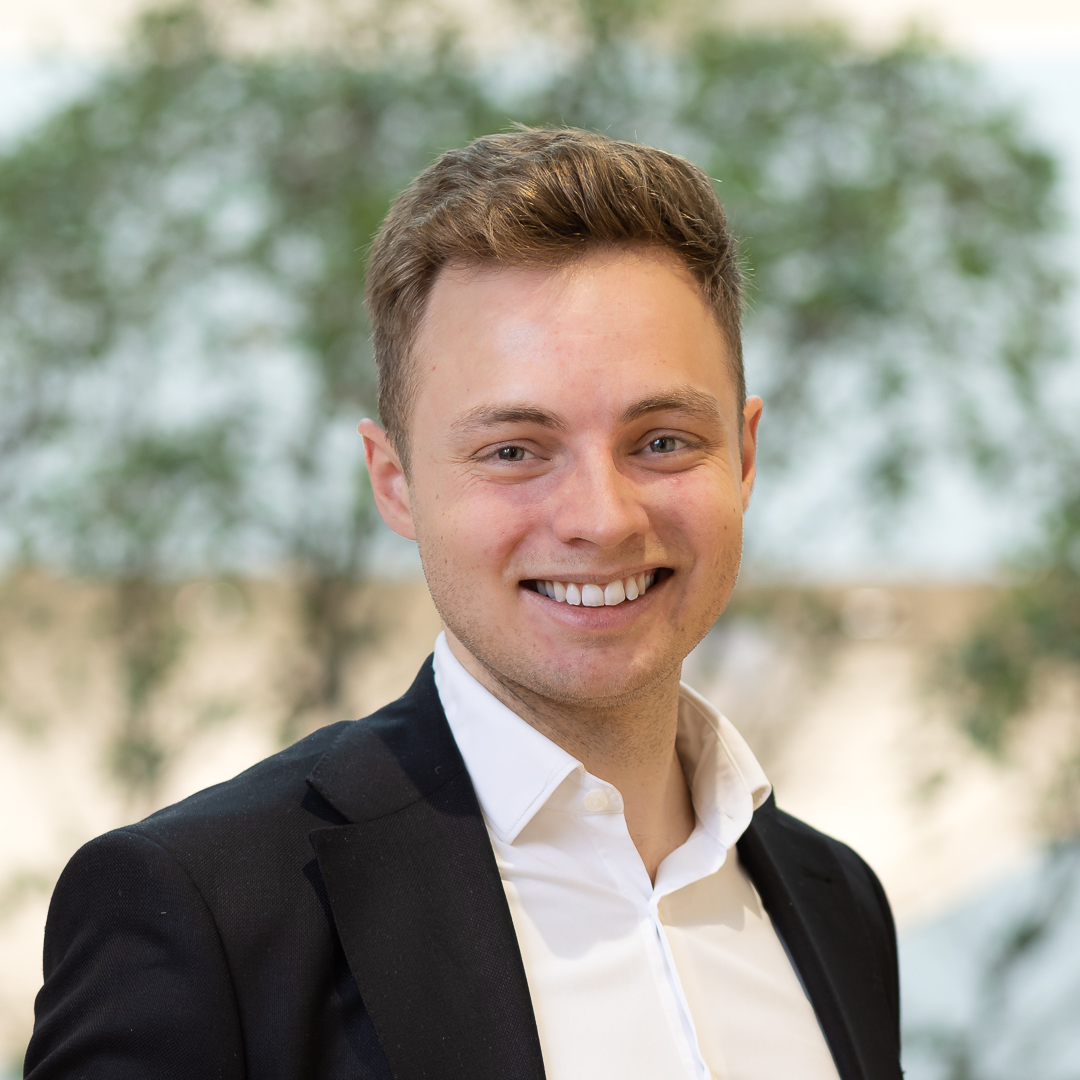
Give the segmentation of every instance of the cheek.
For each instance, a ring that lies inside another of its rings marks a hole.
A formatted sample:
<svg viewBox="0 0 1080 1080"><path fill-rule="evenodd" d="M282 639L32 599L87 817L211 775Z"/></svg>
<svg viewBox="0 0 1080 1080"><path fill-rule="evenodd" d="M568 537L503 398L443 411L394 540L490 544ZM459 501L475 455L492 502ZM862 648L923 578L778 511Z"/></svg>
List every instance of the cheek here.
<svg viewBox="0 0 1080 1080"><path fill-rule="evenodd" d="M535 535L543 520L542 508L533 501L522 498L511 488L486 488L479 484L466 487L455 494L438 497L424 506L418 531L423 546L431 553L437 552L441 562L451 561L476 571L500 571L513 552Z"/></svg>
<svg viewBox="0 0 1080 1080"><path fill-rule="evenodd" d="M741 543L743 520L740 489L728 483L718 483L715 477L686 477L673 478L675 482L664 485L653 505L653 523L659 532L669 534L673 540L679 537L699 554L707 559L710 552L722 556Z"/></svg>

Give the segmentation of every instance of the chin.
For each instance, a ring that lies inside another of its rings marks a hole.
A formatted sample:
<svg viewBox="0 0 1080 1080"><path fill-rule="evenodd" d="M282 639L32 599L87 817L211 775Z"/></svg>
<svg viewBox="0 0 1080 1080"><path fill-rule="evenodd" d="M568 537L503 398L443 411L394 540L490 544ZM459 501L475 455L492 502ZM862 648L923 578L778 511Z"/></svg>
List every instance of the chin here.
<svg viewBox="0 0 1080 1080"><path fill-rule="evenodd" d="M666 655L629 662L608 661L602 664L591 663L579 652L573 657L548 657L545 662L524 664L517 658L505 658L505 663L488 665L532 693L558 704L577 707L613 707L648 692L671 677L681 667L681 657Z"/></svg>

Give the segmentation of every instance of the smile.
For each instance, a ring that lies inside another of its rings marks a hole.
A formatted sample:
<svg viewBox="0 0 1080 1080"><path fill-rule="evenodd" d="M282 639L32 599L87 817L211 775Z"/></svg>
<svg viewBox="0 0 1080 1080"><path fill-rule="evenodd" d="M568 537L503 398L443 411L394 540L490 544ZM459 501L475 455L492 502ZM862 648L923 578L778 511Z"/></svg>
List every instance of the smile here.
<svg viewBox="0 0 1080 1080"><path fill-rule="evenodd" d="M626 601L633 601L646 592L656 581L657 571L651 571L621 579L616 579L605 584L585 584L536 579L531 583L537 592L557 602L577 606L597 607L618 605Z"/></svg>

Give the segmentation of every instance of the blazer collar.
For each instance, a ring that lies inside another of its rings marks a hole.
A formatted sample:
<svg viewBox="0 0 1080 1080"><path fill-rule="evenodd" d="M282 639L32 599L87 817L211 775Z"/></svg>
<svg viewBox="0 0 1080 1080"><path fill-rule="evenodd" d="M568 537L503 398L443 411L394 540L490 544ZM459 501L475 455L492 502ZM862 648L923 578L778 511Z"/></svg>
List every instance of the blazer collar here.
<svg viewBox="0 0 1080 1080"><path fill-rule="evenodd" d="M466 770L446 720L433 679L432 657L428 657L406 694L365 719L347 725L307 778L307 782L348 822L366 821L396 812L427 796Z"/></svg>
<svg viewBox="0 0 1080 1080"><path fill-rule="evenodd" d="M313 831L310 836L344 953L395 1080L544 1080L542 1056L524 968L487 830L467 773L439 703L429 658L405 696L366 719L349 725L308 777L308 784L339 813L346 823Z"/></svg>
<svg viewBox="0 0 1080 1080"><path fill-rule="evenodd" d="M892 1001L882 974L895 964L895 938L890 915L871 885L872 874L853 853L778 809L771 795L738 843L739 858L749 874L803 982L834 1057L841 1080L900 1080L898 1002ZM855 875L841 862L837 852L843 852L857 869ZM881 923L871 928L868 918L875 919L875 910L881 911Z"/></svg>

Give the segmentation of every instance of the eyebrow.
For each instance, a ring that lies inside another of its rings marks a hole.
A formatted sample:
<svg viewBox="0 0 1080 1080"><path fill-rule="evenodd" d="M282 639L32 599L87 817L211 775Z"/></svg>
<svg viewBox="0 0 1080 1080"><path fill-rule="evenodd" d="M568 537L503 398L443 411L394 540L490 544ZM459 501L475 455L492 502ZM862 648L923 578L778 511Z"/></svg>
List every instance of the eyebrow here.
<svg viewBox="0 0 1080 1080"><path fill-rule="evenodd" d="M506 424L530 424L554 430L566 431L566 423L555 415L537 407L526 403L511 403L503 405L481 405L470 410L454 421L450 430L459 435L478 428L488 428Z"/></svg>
<svg viewBox="0 0 1080 1080"><path fill-rule="evenodd" d="M652 413L661 412L680 412L707 422L724 423L724 417L716 399L711 395L691 387L684 387L643 399L629 406L623 413L620 420L624 425Z"/></svg>
<svg viewBox="0 0 1080 1080"><path fill-rule="evenodd" d="M452 423L451 430L457 436L478 429L491 428L506 424L531 424L551 430L567 431L565 420L552 413L528 403L508 403L501 405L480 405L463 414ZM684 387L645 398L632 404L621 414L620 423L627 424L650 414L660 412L680 412L705 421L723 424L724 419L718 404L713 396L691 387Z"/></svg>

